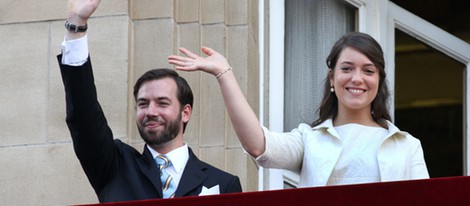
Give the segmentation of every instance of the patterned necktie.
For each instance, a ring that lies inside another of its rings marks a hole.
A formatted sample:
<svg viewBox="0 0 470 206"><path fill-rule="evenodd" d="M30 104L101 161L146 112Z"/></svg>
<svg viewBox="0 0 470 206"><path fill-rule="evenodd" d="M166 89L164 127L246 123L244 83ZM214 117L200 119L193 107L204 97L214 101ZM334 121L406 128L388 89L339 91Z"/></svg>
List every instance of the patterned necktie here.
<svg viewBox="0 0 470 206"><path fill-rule="evenodd" d="M160 171L160 178L162 183L163 197L164 198L173 198L175 194L176 189L174 184L173 177L166 172L165 169L166 168L171 165L171 161L165 156L164 155L160 155L156 157L157 166L159 167Z"/></svg>

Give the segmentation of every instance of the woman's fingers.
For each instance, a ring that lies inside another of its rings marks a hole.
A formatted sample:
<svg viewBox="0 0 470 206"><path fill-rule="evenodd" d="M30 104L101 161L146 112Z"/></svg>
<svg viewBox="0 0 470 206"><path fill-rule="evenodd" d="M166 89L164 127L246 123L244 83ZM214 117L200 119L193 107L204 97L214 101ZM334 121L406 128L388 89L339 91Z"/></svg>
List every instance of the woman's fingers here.
<svg viewBox="0 0 470 206"><path fill-rule="evenodd" d="M214 75L220 73L219 70L228 68L229 66L224 57L212 49L208 47L201 47L202 52L208 56L206 57L202 57L194 53L183 47L179 47L179 51L185 56L171 55L168 58L168 62L176 66L175 69L179 70L190 71L200 70Z"/></svg>
<svg viewBox="0 0 470 206"><path fill-rule="evenodd" d="M211 48L203 46L201 49L203 53L204 53L209 56L213 55L214 51L214 50L211 49Z"/></svg>
<svg viewBox="0 0 470 206"><path fill-rule="evenodd" d="M181 52L184 54L188 57L193 59L197 59L199 56L196 54L195 54L183 47L180 47L179 50Z"/></svg>

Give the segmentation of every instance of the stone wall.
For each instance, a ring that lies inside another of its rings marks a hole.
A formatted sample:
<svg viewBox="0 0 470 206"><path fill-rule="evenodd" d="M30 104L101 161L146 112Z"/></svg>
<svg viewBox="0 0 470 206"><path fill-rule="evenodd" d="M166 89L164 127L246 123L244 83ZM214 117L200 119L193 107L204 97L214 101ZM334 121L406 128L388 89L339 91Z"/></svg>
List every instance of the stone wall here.
<svg viewBox="0 0 470 206"><path fill-rule="evenodd" d="M67 0L1 0L0 5L0 184L0 202L4 205L62 205L96 203L97 198L87 180L73 151L69 132L65 123L65 98L56 56L60 51L60 44L65 34L64 24ZM89 21L89 46L99 99L115 137L129 143L141 151L144 145L135 127L135 114L132 88L136 78L149 69L172 66L167 63L167 56L176 53L181 46L197 52L202 45L211 47L225 55L233 67L243 90L256 112L258 107L258 40L257 0L104 0ZM215 77L202 73L182 73L192 87L195 97L194 110L185 135L185 140L201 159L240 177L244 192L257 190L257 169L251 158L245 154L232 128Z"/></svg>

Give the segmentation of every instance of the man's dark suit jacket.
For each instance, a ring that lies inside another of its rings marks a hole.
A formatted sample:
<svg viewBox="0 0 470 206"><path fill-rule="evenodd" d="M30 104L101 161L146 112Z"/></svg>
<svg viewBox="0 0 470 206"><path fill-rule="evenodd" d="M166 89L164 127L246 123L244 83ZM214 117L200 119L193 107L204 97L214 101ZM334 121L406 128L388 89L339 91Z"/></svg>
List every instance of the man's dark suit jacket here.
<svg viewBox="0 0 470 206"><path fill-rule="evenodd" d="M61 71L66 97L66 122L71 133L75 152L89 180L97 195L100 202L110 202L162 198L162 187L157 166L149 150L145 146L142 154L132 147L118 140L114 140L112 132L108 125L100 105L98 101L90 59L82 66L76 67L61 64L61 55L57 55ZM203 186L210 188L219 184L220 193L242 192L239 178L200 161L189 148L189 158L174 197L191 196L196 196L200 194Z"/></svg>

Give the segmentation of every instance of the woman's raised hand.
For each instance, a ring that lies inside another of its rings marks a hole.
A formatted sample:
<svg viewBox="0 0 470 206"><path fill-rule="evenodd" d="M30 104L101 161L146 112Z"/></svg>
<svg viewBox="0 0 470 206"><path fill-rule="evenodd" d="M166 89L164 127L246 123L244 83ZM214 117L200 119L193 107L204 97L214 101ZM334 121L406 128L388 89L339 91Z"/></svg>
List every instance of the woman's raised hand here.
<svg viewBox="0 0 470 206"><path fill-rule="evenodd" d="M184 48L180 48L179 51L185 55L186 57L175 55L168 56L168 62L176 66L175 69L182 71L195 71L200 70L211 74L217 77L228 113L235 131L241 143L247 152L251 154L253 157L257 157L265 151L264 135L260 124L255 113L252 110L238 84L235 76L233 72L227 72L231 70L231 68L224 56L210 48L206 47L202 47L201 50L208 57L201 57Z"/></svg>
<svg viewBox="0 0 470 206"><path fill-rule="evenodd" d="M208 47L202 47L201 50L208 57L202 57L190 51L185 48L179 48L179 51L187 57L175 55L170 55L168 58L168 62L176 66L174 69L184 71L195 71L200 70L214 75L217 75L226 70L230 67L225 57L216 51Z"/></svg>

